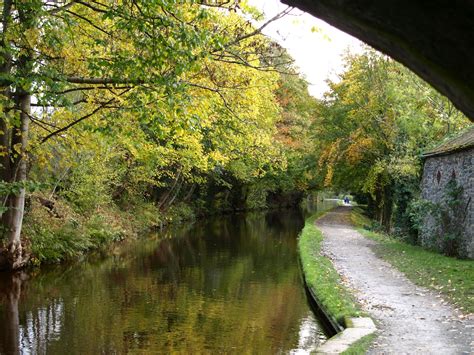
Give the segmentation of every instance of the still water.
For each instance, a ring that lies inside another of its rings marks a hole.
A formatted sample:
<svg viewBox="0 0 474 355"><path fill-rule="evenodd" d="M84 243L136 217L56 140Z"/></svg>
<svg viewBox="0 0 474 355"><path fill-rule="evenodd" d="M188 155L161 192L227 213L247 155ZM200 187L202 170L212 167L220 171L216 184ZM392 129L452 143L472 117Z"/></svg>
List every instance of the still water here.
<svg viewBox="0 0 474 355"><path fill-rule="evenodd" d="M236 215L216 218L156 234L146 239L117 246L102 255L94 255L79 263L44 268L28 273L0 274L0 354L105 354L144 353L247 353L262 354L310 352L326 337L307 303L298 266L296 245L297 236L303 225L302 214L296 210L275 213L260 213Z"/></svg>

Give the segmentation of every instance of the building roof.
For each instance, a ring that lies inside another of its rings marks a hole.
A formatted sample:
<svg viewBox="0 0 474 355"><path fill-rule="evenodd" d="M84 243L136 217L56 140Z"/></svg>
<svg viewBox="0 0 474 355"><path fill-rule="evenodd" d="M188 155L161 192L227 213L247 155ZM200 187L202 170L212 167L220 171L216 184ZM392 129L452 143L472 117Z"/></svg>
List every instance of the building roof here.
<svg viewBox="0 0 474 355"><path fill-rule="evenodd" d="M424 158L441 155L449 154L454 152L468 149L474 146L474 125L471 125L467 130L455 137L444 142L432 149L422 154L423 159Z"/></svg>

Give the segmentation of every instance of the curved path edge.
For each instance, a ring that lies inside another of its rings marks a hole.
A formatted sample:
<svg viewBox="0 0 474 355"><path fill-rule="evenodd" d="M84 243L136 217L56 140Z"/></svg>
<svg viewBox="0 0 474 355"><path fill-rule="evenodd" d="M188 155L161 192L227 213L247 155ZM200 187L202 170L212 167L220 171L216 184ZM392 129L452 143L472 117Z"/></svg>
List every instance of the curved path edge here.
<svg viewBox="0 0 474 355"><path fill-rule="evenodd" d="M388 263L376 256L372 249L378 243L364 237L353 228L350 219L350 207L338 207L317 220L316 224L323 234L322 253L330 259L344 282L354 294L360 305L377 323L378 335L368 353L377 354L474 354L474 319L462 320L462 315L447 302L443 300L439 294L414 284Z"/></svg>
<svg viewBox="0 0 474 355"><path fill-rule="evenodd" d="M346 327L343 331L337 334L329 339L316 349L316 354L339 354L347 350L355 343L364 337L373 333L377 330L375 325L371 318L367 317L360 317L356 318L349 318L350 327Z"/></svg>

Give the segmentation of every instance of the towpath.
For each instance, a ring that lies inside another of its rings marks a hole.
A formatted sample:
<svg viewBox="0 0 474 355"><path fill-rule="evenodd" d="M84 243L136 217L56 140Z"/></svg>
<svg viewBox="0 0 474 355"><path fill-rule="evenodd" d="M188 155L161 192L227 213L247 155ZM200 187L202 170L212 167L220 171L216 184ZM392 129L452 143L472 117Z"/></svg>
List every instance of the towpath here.
<svg viewBox="0 0 474 355"><path fill-rule="evenodd" d="M332 261L348 287L353 290L358 301L377 323L378 336L368 353L373 354L474 354L474 319L466 319L436 293L425 288L416 286L388 263L377 257L372 249L378 243L364 237L350 225L350 207L338 207L318 220L317 224L324 234L323 251Z"/></svg>

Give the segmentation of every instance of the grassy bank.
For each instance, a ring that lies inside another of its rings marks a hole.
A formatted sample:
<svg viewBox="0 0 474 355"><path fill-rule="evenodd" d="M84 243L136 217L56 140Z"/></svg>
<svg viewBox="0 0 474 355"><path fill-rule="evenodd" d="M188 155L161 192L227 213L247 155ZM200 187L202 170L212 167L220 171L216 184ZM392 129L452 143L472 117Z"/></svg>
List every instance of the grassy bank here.
<svg viewBox="0 0 474 355"><path fill-rule="evenodd" d="M179 201L160 209L157 202L148 201L138 196L132 196L128 198L113 200L107 194L98 197L90 194L76 194L72 197L65 194L52 195L43 191L35 191L28 196L22 234L23 245L30 256L30 266L38 266L42 264L60 263L64 261L77 259L94 250L103 249L117 242L128 239L135 239L142 235L147 235L150 231L167 225L193 221L198 216L206 216L244 210L248 211L268 209L277 206L267 205L257 206L250 204L242 205L239 209L233 205L221 206L217 197L210 203L202 199L197 199L191 202L183 202ZM0 256L7 243L0 235ZM284 195L280 200L286 202ZM0 257L0 270L2 267L2 261ZM86 200L82 195L88 196Z"/></svg>
<svg viewBox="0 0 474 355"><path fill-rule="evenodd" d="M362 228L371 224L369 220L362 214L362 210L358 209L353 209L352 216L352 220L362 234L377 241L378 245L375 250L379 257L383 258L407 276L414 283L437 291L444 295L449 301L465 313L474 313L474 261L470 260L462 260L442 255L422 248L418 246L411 245L386 235L370 231Z"/></svg>
<svg viewBox="0 0 474 355"><path fill-rule="evenodd" d="M310 217L305 221L305 225L300 235L298 245L303 270L307 284L317 296L320 303L331 316L336 319L338 323L344 326L344 321L345 317L352 317L361 315L361 311L357 306L348 290L343 286L339 275L328 258L321 255L321 245L323 238L322 232L315 226L315 220L323 214L319 213Z"/></svg>
<svg viewBox="0 0 474 355"><path fill-rule="evenodd" d="M143 202L130 205L125 208L112 203L108 204L103 204L91 210L81 210L64 199L47 200L43 195L38 194L31 197L24 223L23 233L27 248L31 254L30 264L36 266L46 263L56 263L77 258L93 250L99 249L125 239L133 239L147 233L151 229L173 223L193 219L194 215L190 207L180 204L169 209L165 212L160 211L153 203Z"/></svg>

